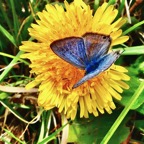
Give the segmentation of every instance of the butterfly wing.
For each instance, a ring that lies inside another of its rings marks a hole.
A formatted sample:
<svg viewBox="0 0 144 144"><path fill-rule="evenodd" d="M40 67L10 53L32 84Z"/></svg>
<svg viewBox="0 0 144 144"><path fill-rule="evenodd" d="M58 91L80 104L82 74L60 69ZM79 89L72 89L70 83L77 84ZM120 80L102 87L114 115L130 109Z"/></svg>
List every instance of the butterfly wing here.
<svg viewBox="0 0 144 144"><path fill-rule="evenodd" d="M107 69L118 59L122 52L123 51L114 51L110 53L105 55L100 59L98 67L94 70L88 73L79 81L72 87L75 88L79 86L88 80L96 76Z"/></svg>
<svg viewBox="0 0 144 144"><path fill-rule="evenodd" d="M115 51L113 51L105 55L100 59L99 63L100 63L98 67L96 68L99 69L101 72L106 70L119 58L123 51L119 50Z"/></svg>
<svg viewBox="0 0 144 144"><path fill-rule="evenodd" d="M84 41L82 38L78 37L68 37L70 38L61 39L53 42L50 46L54 53L55 53L61 58L71 64L81 69L85 69L86 65L87 57L85 52L85 48Z"/></svg>
<svg viewBox="0 0 144 144"><path fill-rule="evenodd" d="M111 43L111 39L110 36L100 34L94 33L85 33L87 34L83 35L84 43L85 43L86 53L87 56L89 61L93 60L94 59L99 59L99 57L107 53L109 49Z"/></svg>

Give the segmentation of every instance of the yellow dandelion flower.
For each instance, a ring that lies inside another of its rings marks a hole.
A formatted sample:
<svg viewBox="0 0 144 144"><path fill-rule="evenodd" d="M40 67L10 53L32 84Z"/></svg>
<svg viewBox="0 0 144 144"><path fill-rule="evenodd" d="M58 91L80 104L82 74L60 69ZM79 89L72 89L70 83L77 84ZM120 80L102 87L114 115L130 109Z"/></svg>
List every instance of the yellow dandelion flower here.
<svg viewBox="0 0 144 144"><path fill-rule="evenodd" d="M131 78L125 74L127 71L124 67L113 64L109 69L103 72L97 76L87 81L79 87L72 89L73 85L78 81L84 76L84 71L75 67L72 65L66 62L56 55L50 48L50 44L55 41L63 38L77 36L75 37L80 37L88 32L98 33L106 35L110 35L112 41L111 46L123 43L128 40L128 36L121 36L123 31L119 28L126 22L124 18L120 18L116 21L113 20L116 18L118 12L113 5L108 6L108 3L103 3L103 5L98 8L93 16L89 5L87 5L81 0L73 0L75 1L69 4L66 0L64 3L65 9L60 5L52 5L50 4L46 5L46 9L38 13L39 20L36 21L37 24L32 24L29 30L30 35L38 41L38 42L25 41L20 48L23 51L28 52L24 54L21 57L30 59L31 63L30 66L32 74L33 72L36 76L35 80L29 83L26 87L31 88L39 85L39 91L38 104L43 107L47 110L57 107L59 110L59 112L64 112L68 119L69 118L74 119L77 113L78 108L80 111L80 117L88 118L90 113L98 117L99 112L103 114L106 110L108 113L112 113L112 109L115 109L115 105L112 98L119 100L123 97L119 94L123 92L123 89L127 89L130 87L123 81L127 81Z"/></svg>

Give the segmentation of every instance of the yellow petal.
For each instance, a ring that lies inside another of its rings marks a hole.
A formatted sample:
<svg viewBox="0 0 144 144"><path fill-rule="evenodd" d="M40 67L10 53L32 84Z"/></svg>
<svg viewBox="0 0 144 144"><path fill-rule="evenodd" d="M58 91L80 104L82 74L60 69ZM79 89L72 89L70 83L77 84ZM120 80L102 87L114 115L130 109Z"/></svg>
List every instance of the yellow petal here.
<svg viewBox="0 0 144 144"><path fill-rule="evenodd" d="M112 44L113 46L116 45L126 42L129 38L128 36L123 36L121 37L120 37L112 41Z"/></svg>

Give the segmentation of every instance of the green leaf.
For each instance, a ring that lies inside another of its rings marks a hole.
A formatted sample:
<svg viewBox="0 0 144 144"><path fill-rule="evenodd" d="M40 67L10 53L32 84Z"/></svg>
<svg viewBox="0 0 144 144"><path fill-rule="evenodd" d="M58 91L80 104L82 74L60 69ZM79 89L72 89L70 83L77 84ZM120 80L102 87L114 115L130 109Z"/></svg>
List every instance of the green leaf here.
<svg viewBox="0 0 144 144"><path fill-rule="evenodd" d="M127 104L124 109L116 120L115 122L110 129L104 138L103 137L102 144L106 144L110 139L114 133L116 131L118 127L124 119L132 107L139 97L142 92L144 88L144 82L142 82L136 90L134 94L132 96Z"/></svg>
<svg viewBox="0 0 144 144"><path fill-rule="evenodd" d="M119 110L115 111L111 115L107 114L101 115L97 117L92 116L88 119L83 119L81 118L74 121L70 126L68 141L68 142L72 142L82 144L88 144L97 143L99 144L110 128L113 124L120 113L121 112L120 110L118 111ZM128 115L125 119L121 124L111 139L108 144L120 143L124 141L127 137L129 133L129 128L126 127L125 124L128 118Z"/></svg>
<svg viewBox="0 0 144 144"><path fill-rule="evenodd" d="M141 105L141 106L136 109L136 111L142 114L143 116L144 114L144 104Z"/></svg>
<svg viewBox="0 0 144 144"><path fill-rule="evenodd" d="M7 93L3 92L1 93L0 94L0 100L2 100L8 97L10 95Z"/></svg>
<svg viewBox="0 0 144 144"><path fill-rule="evenodd" d="M134 75L138 74L138 70L133 68L129 68L129 75L131 75L131 77L130 81L129 81L126 83L130 86L129 90L125 90L122 95L123 97L121 101L119 103L125 106L127 105L132 96L135 92L141 83L141 82L138 77L134 76ZM143 95L144 97L144 91L142 91L142 92L137 99L131 108L133 110L135 110L143 104L144 104L144 100Z"/></svg>
<svg viewBox="0 0 144 144"><path fill-rule="evenodd" d="M142 120L136 120L135 123L135 127L140 130L144 132L144 121Z"/></svg>

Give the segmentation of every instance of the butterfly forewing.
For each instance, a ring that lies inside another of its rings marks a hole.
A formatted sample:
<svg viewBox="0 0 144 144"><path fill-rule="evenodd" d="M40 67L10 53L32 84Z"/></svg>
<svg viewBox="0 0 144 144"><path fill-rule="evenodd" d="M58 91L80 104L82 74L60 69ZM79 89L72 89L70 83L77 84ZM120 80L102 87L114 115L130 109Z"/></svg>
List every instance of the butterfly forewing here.
<svg viewBox="0 0 144 144"><path fill-rule="evenodd" d="M81 69L85 69L86 68L86 64L87 58L85 51L85 47L83 39L79 37L71 37L67 38L55 41L50 45L51 48L54 52L55 53L60 57L71 64L75 66L76 66Z"/></svg>
<svg viewBox="0 0 144 144"><path fill-rule="evenodd" d="M103 34L89 33L85 33L87 34L83 35L85 45L86 53L87 56L89 60L90 61L94 59L98 59L101 56L107 53L109 49L111 43L111 39L110 36L102 35Z"/></svg>

